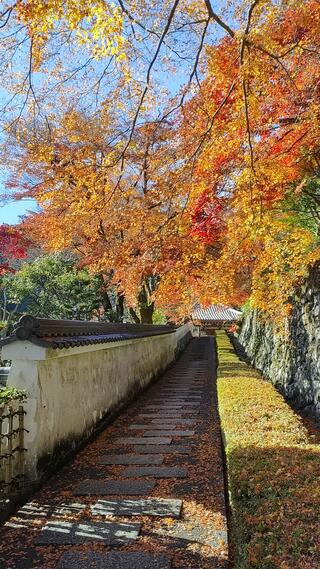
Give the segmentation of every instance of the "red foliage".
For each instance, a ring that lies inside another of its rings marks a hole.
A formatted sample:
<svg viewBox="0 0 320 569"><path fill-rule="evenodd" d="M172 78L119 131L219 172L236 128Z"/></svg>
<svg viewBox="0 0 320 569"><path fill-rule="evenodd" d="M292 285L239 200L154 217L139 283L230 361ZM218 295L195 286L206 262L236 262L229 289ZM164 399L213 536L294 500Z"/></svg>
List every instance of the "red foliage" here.
<svg viewBox="0 0 320 569"><path fill-rule="evenodd" d="M22 259L26 257L28 244L27 239L22 235L20 230L11 226L3 224L4 225L0 225L0 274L3 274L7 272L15 272L11 265L11 262L17 260Z"/></svg>
<svg viewBox="0 0 320 569"><path fill-rule="evenodd" d="M206 244L210 245L220 237L223 230L224 230L225 226L223 219L224 213L224 208L221 202L217 201L211 193L207 190L205 190L198 199L192 217L192 234L200 237Z"/></svg>

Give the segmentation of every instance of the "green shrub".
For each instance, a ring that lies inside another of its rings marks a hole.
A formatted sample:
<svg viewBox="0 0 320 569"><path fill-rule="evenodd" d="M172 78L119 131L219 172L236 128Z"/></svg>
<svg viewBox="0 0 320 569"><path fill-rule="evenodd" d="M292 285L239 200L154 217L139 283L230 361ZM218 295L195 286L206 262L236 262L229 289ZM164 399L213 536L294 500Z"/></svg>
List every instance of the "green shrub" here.
<svg viewBox="0 0 320 569"><path fill-rule="evenodd" d="M11 402L12 401L18 401L22 402L25 401L27 396L26 391L12 387L5 387L7 388L0 389L0 405L6 404Z"/></svg>

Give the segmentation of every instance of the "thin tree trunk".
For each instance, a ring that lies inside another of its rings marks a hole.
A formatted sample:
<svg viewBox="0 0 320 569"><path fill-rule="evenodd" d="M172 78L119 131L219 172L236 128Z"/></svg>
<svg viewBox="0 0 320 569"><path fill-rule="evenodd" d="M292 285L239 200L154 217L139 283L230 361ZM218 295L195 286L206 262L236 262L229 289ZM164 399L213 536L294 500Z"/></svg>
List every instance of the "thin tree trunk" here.
<svg viewBox="0 0 320 569"><path fill-rule="evenodd" d="M124 301L125 299L124 294L117 294L117 303L116 307L117 317L118 321L121 322L123 321L124 311Z"/></svg>
<svg viewBox="0 0 320 569"><path fill-rule="evenodd" d="M146 324L152 324L153 322L154 307L154 303L152 302L151 304L147 305L140 305L140 309L141 323Z"/></svg>
<svg viewBox="0 0 320 569"><path fill-rule="evenodd" d="M137 314L134 309L130 307L129 310L129 312L134 322L134 323L138 324L142 323L141 322Z"/></svg>

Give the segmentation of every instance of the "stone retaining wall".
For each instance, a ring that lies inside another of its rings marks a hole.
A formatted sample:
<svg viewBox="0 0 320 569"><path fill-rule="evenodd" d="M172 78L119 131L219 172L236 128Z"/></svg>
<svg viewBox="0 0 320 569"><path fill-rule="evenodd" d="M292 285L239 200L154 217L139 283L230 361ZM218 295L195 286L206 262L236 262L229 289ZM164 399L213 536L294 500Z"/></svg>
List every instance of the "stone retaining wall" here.
<svg viewBox="0 0 320 569"><path fill-rule="evenodd" d="M294 305L292 315L286 324L287 328L287 335L277 335L272 322L263 320L257 311L251 311L244 318L239 339L252 363L257 369L261 370L284 395L296 405L320 419L320 273L319 268L314 268L294 300Z"/></svg>

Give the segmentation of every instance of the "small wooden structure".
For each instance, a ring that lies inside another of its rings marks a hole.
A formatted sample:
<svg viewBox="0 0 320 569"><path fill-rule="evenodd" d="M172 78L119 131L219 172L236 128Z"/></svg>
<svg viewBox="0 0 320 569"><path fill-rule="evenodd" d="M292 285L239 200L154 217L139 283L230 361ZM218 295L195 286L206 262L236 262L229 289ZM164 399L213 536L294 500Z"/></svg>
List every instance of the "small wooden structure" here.
<svg viewBox="0 0 320 569"><path fill-rule="evenodd" d="M7 497L19 494L21 492L24 480L24 458L23 453L27 451L24 447L24 417L25 413L23 405L13 398L7 402L0 403L0 503Z"/></svg>
<svg viewBox="0 0 320 569"><path fill-rule="evenodd" d="M241 320L242 312L238 310L231 308L221 304L215 304L203 309L199 306L195 307L195 308L191 315L192 321L198 328L199 336L203 331L208 335L213 334L215 330L228 329L231 325L236 324Z"/></svg>

